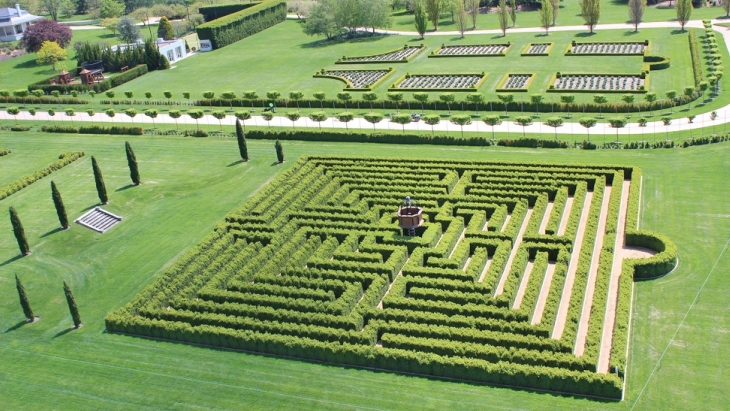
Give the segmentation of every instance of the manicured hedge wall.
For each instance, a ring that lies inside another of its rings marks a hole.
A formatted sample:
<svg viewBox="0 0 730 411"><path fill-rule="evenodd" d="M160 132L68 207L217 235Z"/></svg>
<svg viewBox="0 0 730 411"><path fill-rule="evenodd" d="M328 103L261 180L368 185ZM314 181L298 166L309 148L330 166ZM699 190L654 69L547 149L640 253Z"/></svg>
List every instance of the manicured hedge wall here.
<svg viewBox="0 0 730 411"><path fill-rule="evenodd" d="M94 92L102 92L121 85L148 73L148 69L147 65L142 64L108 79L93 85ZM47 79L27 86L29 91L38 90L43 90L47 95L54 91L58 91L67 94L75 91L84 93L90 90L88 86L80 84L70 85L57 84L55 85L50 84L50 80L56 77ZM78 68L69 71L72 78L77 76Z"/></svg>
<svg viewBox="0 0 730 411"><path fill-rule="evenodd" d="M283 140L326 141L355 142L385 143L392 144L424 144L447 145L478 146L489 146L491 143L484 137L473 137L461 138L445 135L390 133L370 133L356 132L348 133L343 131L321 130L312 131L306 130L286 131L270 130L253 130L247 132L246 137L252 139Z"/></svg>
<svg viewBox="0 0 730 411"><path fill-rule="evenodd" d="M60 169L84 156L84 152L67 152L59 156L59 160L55 162L43 169L39 170L32 174L25 176L14 182L4 187L0 188L0 200L4 199L46 176Z"/></svg>
<svg viewBox="0 0 730 411"><path fill-rule="evenodd" d="M265 0L254 6L204 24L197 27L197 31L198 35L201 40L210 40L214 49L222 48L268 28L285 20L287 11L287 5L285 1L277 0Z"/></svg>
<svg viewBox="0 0 730 411"><path fill-rule="evenodd" d="M262 2L258 1L257 2L245 3L238 3L214 5L201 7L199 9L199 13L202 14L206 22L212 21L246 9L260 4Z"/></svg>

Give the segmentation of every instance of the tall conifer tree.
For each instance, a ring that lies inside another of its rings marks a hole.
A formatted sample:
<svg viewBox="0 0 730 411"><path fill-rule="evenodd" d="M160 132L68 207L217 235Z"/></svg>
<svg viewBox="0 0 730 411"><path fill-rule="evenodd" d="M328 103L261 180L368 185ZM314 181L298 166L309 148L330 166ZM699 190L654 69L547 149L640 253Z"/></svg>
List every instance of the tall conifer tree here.
<svg viewBox="0 0 730 411"><path fill-rule="evenodd" d="M60 224L63 229L68 229L70 226L65 208L61 195L54 181L51 181L52 194L52 198L54 203Z"/></svg>
<svg viewBox="0 0 730 411"><path fill-rule="evenodd" d="M277 138L275 145L276 153L279 164L284 162L284 155L283 148L281 144Z"/></svg>
<svg viewBox="0 0 730 411"><path fill-rule="evenodd" d="M236 123L236 133L239 151L241 157L244 162L249 160L245 135L243 131L242 126L239 120L237 118Z"/></svg>
<svg viewBox="0 0 730 411"><path fill-rule="evenodd" d="M101 171L95 158L92 155L92 165L95 181L97 191L99 199L102 204L108 204L108 197L103 178Z"/></svg>
<svg viewBox="0 0 730 411"><path fill-rule="evenodd" d="M64 280L64 291L69 308L74 324L74 328L79 328L82 324L81 320L75 300L71 290L66 282Z"/></svg>
<svg viewBox="0 0 730 411"><path fill-rule="evenodd" d="M12 206L9 210L12 228L18 244L21 254L25 255L29 255L31 253L24 231L22 224L16 211Z"/></svg>
<svg viewBox="0 0 730 411"><path fill-rule="evenodd" d="M29 303L24 287L16 274L15 276L16 282L16 286L19 296L21 306L23 310L25 316L29 322L32 322L35 318L33 311Z"/></svg>
<svg viewBox="0 0 730 411"><path fill-rule="evenodd" d="M132 182L136 185L140 185L141 181L137 162L136 157L131 146L129 142L125 142L126 155L128 164L130 171L130 175Z"/></svg>

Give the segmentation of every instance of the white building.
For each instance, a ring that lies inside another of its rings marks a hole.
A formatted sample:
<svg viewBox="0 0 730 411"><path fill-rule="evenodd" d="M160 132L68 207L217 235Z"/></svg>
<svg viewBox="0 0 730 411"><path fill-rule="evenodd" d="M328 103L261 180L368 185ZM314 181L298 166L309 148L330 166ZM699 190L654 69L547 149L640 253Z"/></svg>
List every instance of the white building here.
<svg viewBox="0 0 730 411"><path fill-rule="evenodd" d="M42 19L42 17L33 15L29 13L25 10L21 10L19 5L16 4L15 8L0 8L0 41L6 42L20 40L31 22Z"/></svg>
<svg viewBox="0 0 730 411"><path fill-rule="evenodd" d="M185 45L185 41L182 39L165 40L159 37L156 44L161 54L166 57L169 62L173 63L188 56ZM118 45L112 46L112 50L115 51L120 47L123 52L127 47L126 43ZM137 40L137 42L130 45L132 47L144 46L144 42L141 40Z"/></svg>

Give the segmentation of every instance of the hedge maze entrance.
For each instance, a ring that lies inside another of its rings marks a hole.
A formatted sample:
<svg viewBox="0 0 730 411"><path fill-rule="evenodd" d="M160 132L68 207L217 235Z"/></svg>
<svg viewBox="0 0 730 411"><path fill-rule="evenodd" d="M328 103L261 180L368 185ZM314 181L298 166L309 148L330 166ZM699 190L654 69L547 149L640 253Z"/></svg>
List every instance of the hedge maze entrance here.
<svg viewBox="0 0 730 411"><path fill-rule="evenodd" d="M666 274L676 263L676 247L661 235L636 231L640 191L641 169L622 166L514 163L339 157L304 157L268 187L231 214L215 230L123 308L106 316L106 330L328 362L479 382L615 399L621 399L626 368L629 315L633 278ZM417 201L425 220L413 236L402 236L395 213L406 195ZM629 245L655 249L644 259L624 259L638 254L622 252Z"/></svg>

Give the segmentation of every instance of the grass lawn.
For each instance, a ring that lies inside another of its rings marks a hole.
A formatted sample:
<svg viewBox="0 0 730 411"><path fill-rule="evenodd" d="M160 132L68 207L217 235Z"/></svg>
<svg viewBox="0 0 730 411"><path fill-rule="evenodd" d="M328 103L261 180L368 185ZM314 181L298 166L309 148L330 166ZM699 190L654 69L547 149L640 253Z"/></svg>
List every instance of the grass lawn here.
<svg viewBox="0 0 730 411"><path fill-rule="evenodd" d="M127 409L195 408L300 409L484 409L630 409L647 382L636 409L722 409L725 405L725 393L730 387L729 358L718 354L730 345L730 317L727 312L729 286L721 274L730 270L730 257L718 259L730 231L730 208L726 200L724 171L730 166L730 143L679 150L611 151L486 149L427 146L414 147L393 145L284 142L287 163L277 166L272 142L249 141L252 162L238 165L234 139L189 139L177 137L128 137L139 159L144 185L131 188L123 148L124 137L4 133L0 139L0 147L13 149L13 153L0 159L0 170L22 161L35 169L45 167L54 156L68 150L84 150L88 156L0 202L18 209L34 254L19 260L7 217L0 219L0 360L3 365L0 399L6 408ZM679 245L680 267L665 278L636 284L631 360L626 402L607 403L308 363L103 333L103 315L123 305L212 229L215 223L303 154L318 154L536 161L621 163L641 166L645 177L641 227L664 233ZM70 231L58 232L49 189L50 178L58 184L72 219L97 203L89 156L95 154L103 171L111 202L108 209L126 219L103 236L74 224ZM23 325L12 275L21 276L34 309L43 318L37 324ZM60 281L67 280L74 291L85 325L81 330L68 332L70 321ZM717 265L651 379L650 374L717 260Z"/></svg>

